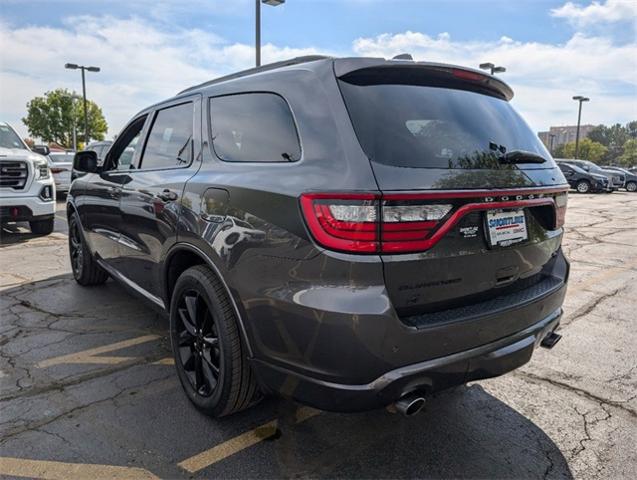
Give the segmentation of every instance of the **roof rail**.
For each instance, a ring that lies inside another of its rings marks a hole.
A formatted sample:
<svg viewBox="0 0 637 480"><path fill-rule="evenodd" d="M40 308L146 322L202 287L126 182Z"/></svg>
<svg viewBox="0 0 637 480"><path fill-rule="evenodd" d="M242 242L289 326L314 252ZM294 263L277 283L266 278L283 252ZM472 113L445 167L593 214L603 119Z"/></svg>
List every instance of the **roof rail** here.
<svg viewBox="0 0 637 480"><path fill-rule="evenodd" d="M247 76L253 74L277 69L278 68L304 63L331 58L332 57L321 55L307 55L268 64L261 66L248 69L235 73L220 77L188 88L181 91L178 95L214 84L230 80Z"/></svg>

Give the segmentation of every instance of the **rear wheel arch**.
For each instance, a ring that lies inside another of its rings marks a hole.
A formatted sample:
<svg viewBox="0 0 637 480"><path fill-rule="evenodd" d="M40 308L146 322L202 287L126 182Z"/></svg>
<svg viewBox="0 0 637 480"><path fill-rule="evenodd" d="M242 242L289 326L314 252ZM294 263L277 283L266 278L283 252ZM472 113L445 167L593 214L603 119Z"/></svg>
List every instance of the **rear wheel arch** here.
<svg viewBox="0 0 637 480"><path fill-rule="evenodd" d="M180 275L189 268L198 265L205 265L219 281L223 287L228 298L232 306L239 324L242 339L246 346L249 358L253 356L253 351L247 333L242 314L229 287L219 269L205 252L191 244L185 243L178 243L168 252L164 264L163 273L165 309L168 313L171 307L170 303L175 285Z"/></svg>

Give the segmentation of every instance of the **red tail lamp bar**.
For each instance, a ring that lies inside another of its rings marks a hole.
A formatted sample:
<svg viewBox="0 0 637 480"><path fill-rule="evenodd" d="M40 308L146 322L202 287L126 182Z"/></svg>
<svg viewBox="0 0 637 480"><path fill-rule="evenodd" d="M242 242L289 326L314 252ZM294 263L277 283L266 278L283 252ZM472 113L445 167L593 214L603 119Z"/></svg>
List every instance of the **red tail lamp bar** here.
<svg viewBox="0 0 637 480"><path fill-rule="evenodd" d="M301 206L304 217L312 235L319 244L329 249L353 253L403 253L424 251L434 246L466 215L474 211L532 207L550 205L555 209L555 229L563 225L567 199L565 187L544 188L497 190L470 190L380 194L366 193L310 193L301 195ZM458 205L458 200L467 199L467 203Z"/></svg>

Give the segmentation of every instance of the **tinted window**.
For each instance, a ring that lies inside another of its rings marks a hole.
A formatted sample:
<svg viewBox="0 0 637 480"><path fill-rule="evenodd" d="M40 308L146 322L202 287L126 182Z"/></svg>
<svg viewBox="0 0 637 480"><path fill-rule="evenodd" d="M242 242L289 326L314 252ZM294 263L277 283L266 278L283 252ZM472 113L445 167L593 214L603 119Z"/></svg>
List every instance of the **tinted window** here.
<svg viewBox="0 0 637 480"><path fill-rule="evenodd" d="M193 117L193 103L187 103L158 111L150 131L141 163L141 168L145 169L179 167L190 164L192 155Z"/></svg>
<svg viewBox="0 0 637 480"><path fill-rule="evenodd" d="M49 157L53 163L59 163L72 162L74 157L74 154L64 153L51 153L50 152Z"/></svg>
<svg viewBox="0 0 637 480"><path fill-rule="evenodd" d="M340 86L358 138L365 152L372 160L384 164L407 167L450 168L501 168L496 149L522 150L536 153L547 159L552 158L542 143L506 100L470 91L419 85L395 84L354 84L340 81ZM552 166L548 162L543 164L545 168Z"/></svg>
<svg viewBox="0 0 637 480"><path fill-rule="evenodd" d="M278 95L265 93L254 93L217 97L210 100L210 108L214 151L222 160L240 162L270 162L293 161L300 159L301 151L297 133L292 114L285 100Z"/></svg>

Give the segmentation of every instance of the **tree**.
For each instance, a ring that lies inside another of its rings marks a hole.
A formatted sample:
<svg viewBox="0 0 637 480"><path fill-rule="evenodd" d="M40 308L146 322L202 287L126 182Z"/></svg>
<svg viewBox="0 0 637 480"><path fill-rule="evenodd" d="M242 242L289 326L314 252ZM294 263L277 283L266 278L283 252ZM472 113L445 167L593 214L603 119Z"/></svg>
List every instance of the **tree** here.
<svg viewBox="0 0 637 480"><path fill-rule="evenodd" d="M43 97L36 97L27 103L27 116L21 120L27 126L30 135L41 138L44 142L55 142L67 148L72 147L73 129L74 122L76 127L78 144L81 141L86 144L84 131L83 100L73 100L71 92L66 89L57 89L46 93ZM87 104L88 108L88 117L89 137L96 140L103 140L108 126L101 109L97 104L89 100Z"/></svg>
<svg viewBox="0 0 637 480"><path fill-rule="evenodd" d="M618 159L621 166L628 167L633 167L637 165L637 139L633 138L627 140L623 146L623 151L622 155Z"/></svg>
<svg viewBox="0 0 637 480"><path fill-rule="evenodd" d="M600 162L604 157L607 152L607 148L600 143L593 141L589 138L582 138L579 143L579 147L578 158L595 162ZM575 142L571 142L557 147L553 156L557 158L575 158Z"/></svg>
<svg viewBox="0 0 637 480"><path fill-rule="evenodd" d="M591 141L597 142L607 147L607 151L603 158L604 163L614 163L622 154L624 145L631 137L634 138L637 136L637 121L632 121L623 126L618 123L611 126L599 125L592 130L587 136Z"/></svg>

